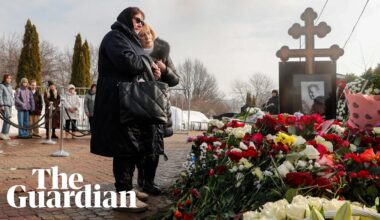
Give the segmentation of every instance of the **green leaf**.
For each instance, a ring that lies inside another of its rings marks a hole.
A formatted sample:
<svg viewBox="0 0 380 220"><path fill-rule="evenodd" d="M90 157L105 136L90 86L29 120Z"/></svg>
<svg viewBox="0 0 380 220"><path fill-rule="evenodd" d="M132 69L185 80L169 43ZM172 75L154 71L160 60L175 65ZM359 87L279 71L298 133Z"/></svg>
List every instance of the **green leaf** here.
<svg viewBox="0 0 380 220"><path fill-rule="evenodd" d="M311 212L311 220L324 220L324 218L322 214L317 210L316 211L315 207L312 207Z"/></svg>
<svg viewBox="0 0 380 220"><path fill-rule="evenodd" d="M291 135L296 135L296 130L294 126L289 126L288 129L288 133Z"/></svg>
<svg viewBox="0 0 380 220"><path fill-rule="evenodd" d="M351 220L351 207L349 203L347 201L345 204L340 207L336 214L334 218L334 220Z"/></svg>
<svg viewBox="0 0 380 220"><path fill-rule="evenodd" d="M285 194L285 197L288 202L291 203L293 198L297 195L298 190L293 188L289 188Z"/></svg>
<svg viewBox="0 0 380 220"><path fill-rule="evenodd" d="M289 162L294 162L298 160L298 159L302 157L303 156L298 153L290 153L286 155L286 160L291 161Z"/></svg>
<svg viewBox="0 0 380 220"><path fill-rule="evenodd" d="M353 144L357 146L359 146L361 141L361 139L362 138L358 137L354 140L354 143Z"/></svg>
<svg viewBox="0 0 380 220"><path fill-rule="evenodd" d="M369 170L369 172L373 175L380 175L380 167L370 167Z"/></svg>
<svg viewBox="0 0 380 220"><path fill-rule="evenodd" d="M375 196L379 195L379 193L376 186L374 185L373 185L367 188L367 195L371 197L375 197Z"/></svg>

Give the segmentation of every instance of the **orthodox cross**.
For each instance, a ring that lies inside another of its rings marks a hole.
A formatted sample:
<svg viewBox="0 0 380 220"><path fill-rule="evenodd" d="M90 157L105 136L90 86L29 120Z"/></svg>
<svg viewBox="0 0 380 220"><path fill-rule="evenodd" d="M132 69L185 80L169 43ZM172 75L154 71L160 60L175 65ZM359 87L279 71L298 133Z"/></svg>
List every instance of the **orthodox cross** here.
<svg viewBox="0 0 380 220"><path fill-rule="evenodd" d="M280 50L277 51L276 56L280 58L284 62L288 60L289 58L304 57L306 58L306 74L314 74L314 57L330 57L331 61L335 61L345 53L338 45L334 44L330 48L326 49L314 49L314 34L321 38L325 37L331 30L330 26L329 26L324 22L319 23L317 26L314 26L314 21L317 17L317 13L311 8L307 8L300 17L305 22L305 26L301 26L300 24L296 23L288 30L288 34L292 36L295 40L301 37L301 35L305 35L305 49L291 49L287 46L283 46Z"/></svg>

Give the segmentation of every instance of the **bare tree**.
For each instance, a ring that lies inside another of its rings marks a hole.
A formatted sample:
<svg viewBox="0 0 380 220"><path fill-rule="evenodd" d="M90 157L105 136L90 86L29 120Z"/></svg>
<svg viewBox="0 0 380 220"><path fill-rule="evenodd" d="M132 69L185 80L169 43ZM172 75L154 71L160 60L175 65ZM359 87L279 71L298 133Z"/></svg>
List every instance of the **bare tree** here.
<svg viewBox="0 0 380 220"><path fill-rule="evenodd" d="M90 52L90 66L91 78L91 82L96 82L98 78L98 60L99 50L99 46L94 46L93 44L89 44Z"/></svg>
<svg viewBox="0 0 380 220"><path fill-rule="evenodd" d="M271 91L274 87L274 84L271 78L266 75L262 73L254 73L248 80L248 81L235 80L233 83L232 88L234 95L241 103L245 103L246 94L249 92L249 93L253 94L256 99L256 106L260 106L265 103L270 96L271 92Z"/></svg>
<svg viewBox="0 0 380 220"><path fill-rule="evenodd" d="M22 40L21 36L15 33L5 36L1 36L0 39L0 68L2 72L2 73L6 73L10 74L14 77L16 76L18 65L22 44Z"/></svg>
<svg viewBox="0 0 380 220"><path fill-rule="evenodd" d="M179 74L181 78L180 84L178 87L186 89L190 92L189 93L183 92L184 99L188 100L190 95L191 101L191 109L194 110L200 111L207 115L207 116L211 116L231 111L231 107L228 105L221 99L224 95L219 92L218 85L215 76L209 73L207 69L202 62L196 59L194 60L186 59L183 64L178 65L177 69Z"/></svg>
<svg viewBox="0 0 380 220"><path fill-rule="evenodd" d="M181 77L180 86L189 90L192 98L195 99L201 98L204 100L214 100L219 98L218 86L214 75L210 74L206 68L201 61L195 59L195 60L186 59L184 63L179 65L177 69ZM189 94L185 94L187 99Z"/></svg>

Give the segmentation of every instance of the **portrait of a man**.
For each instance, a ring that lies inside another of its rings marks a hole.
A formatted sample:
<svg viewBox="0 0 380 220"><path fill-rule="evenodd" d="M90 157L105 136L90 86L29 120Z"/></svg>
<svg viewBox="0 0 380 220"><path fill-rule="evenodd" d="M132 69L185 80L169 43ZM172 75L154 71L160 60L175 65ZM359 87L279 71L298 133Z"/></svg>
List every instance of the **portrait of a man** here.
<svg viewBox="0 0 380 220"><path fill-rule="evenodd" d="M305 82L301 82L301 88L302 108L302 112L306 114L315 113L324 114L323 108L324 102L324 95L325 97L324 90L325 90L324 85L324 81L303 81Z"/></svg>

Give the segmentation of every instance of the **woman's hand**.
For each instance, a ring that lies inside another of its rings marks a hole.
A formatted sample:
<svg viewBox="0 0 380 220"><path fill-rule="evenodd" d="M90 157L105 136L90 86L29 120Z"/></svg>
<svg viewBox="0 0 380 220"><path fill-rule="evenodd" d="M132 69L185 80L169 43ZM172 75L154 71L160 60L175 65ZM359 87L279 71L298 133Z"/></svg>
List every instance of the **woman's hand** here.
<svg viewBox="0 0 380 220"><path fill-rule="evenodd" d="M161 72L162 73L166 72L167 67L166 66L162 61L163 60L158 60L155 62L156 64L159 68Z"/></svg>
<svg viewBox="0 0 380 220"><path fill-rule="evenodd" d="M159 67L154 63L153 62L151 66L154 76L155 80L158 80L161 76L161 71Z"/></svg>

